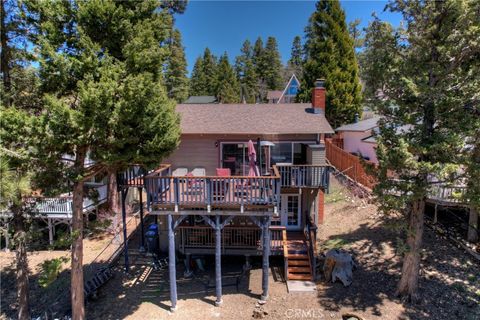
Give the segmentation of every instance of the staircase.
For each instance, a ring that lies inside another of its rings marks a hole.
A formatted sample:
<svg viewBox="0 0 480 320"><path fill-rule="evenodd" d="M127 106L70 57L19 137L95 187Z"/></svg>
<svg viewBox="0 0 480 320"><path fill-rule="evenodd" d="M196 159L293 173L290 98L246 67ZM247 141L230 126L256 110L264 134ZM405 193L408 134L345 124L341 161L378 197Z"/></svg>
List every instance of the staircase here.
<svg viewBox="0 0 480 320"><path fill-rule="evenodd" d="M284 250L285 268L286 280L297 280L312 281L312 276L310 256L308 250L308 246L304 234L301 232L288 232L284 231Z"/></svg>

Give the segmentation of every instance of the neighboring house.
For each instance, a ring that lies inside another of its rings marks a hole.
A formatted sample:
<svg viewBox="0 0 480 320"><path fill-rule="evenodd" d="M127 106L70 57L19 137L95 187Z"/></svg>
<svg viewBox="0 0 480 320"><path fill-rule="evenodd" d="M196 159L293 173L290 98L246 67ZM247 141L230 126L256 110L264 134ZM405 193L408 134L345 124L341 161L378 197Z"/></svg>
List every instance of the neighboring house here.
<svg viewBox="0 0 480 320"><path fill-rule="evenodd" d="M218 103L218 101L216 97L214 96L191 96L183 103L186 104L207 104Z"/></svg>
<svg viewBox="0 0 480 320"><path fill-rule="evenodd" d="M371 162L378 163L375 150L376 146L375 134L378 127L378 123L379 117L375 116L371 118L359 121L355 123L344 125L336 129L337 137L336 136L337 141L340 141L340 146L347 152L360 156L366 160L370 160Z"/></svg>
<svg viewBox="0 0 480 320"><path fill-rule="evenodd" d="M267 96L268 103L275 104L294 103L298 91L300 87L300 82L296 76L293 73L291 77L283 90L268 91Z"/></svg>
<svg viewBox="0 0 480 320"><path fill-rule="evenodd" d="M165 165L146 175L135 178L135 174L126 172L118 180L121 188L146 188L149 214L158 216L161 249L169 251L171 296L172 308L176 307L176 250L185 255L188 274L192 256L216 254L216 303L220 305L222 288L221 257L228 255L245 255L247 267L250 256L263 256L262 299L266 299L268 295L269 256L275 255L284 257L286 280L314 281L316 268L316 225L323 222L324 194L329 184L328 167L325 162L324 136L334 132L325 117L325 90L320 80L313 91L313 104L223 104L177 105L177 111L181 116L181 144L165 161ZM259 176L250 175L248 148L249 139L255 143Z"/></svg>

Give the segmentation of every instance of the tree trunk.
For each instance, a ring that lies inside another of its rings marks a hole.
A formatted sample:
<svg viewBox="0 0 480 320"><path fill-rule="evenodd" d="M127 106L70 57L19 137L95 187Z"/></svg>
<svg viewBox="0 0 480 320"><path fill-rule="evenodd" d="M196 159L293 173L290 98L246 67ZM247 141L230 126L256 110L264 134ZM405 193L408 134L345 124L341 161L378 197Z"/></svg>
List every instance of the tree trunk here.
<svg viewBox="0 0 480 320"><path fill-rule="evenodd" d="M5 11L5 1L1 0L0 5L0 34L1 54L0 70L1 68L3 86L6 96L5 102L7 106L10 105L11 100L10 93L11 86L10 71L9 46L8 48L8 36L6 26L6 18L7 14Z"/></svg>
<svg viewBox="0 0 480 320"><path fill-rule="evenodd" d="M419 276L420 262L420 255L424 225L424 212L425 204L424 199L420 199L413 202L409 210L408 217L407 240L406 239L407 251L405 254L402 269L402 274L397 291L397 295L404 297L409 301L414 302L418 300L417 293Z"/></svg>
<svg viewBox="0 0 480 320"><path fill-rule="evenodd" d="M29 300L29 290L28 267L26 244L26 232L25 219L22 210L17 206L12 209L14 216L14 225L15 231L14 240L16 248L16 274L17 296L19 306L18 313L18 320L27 320L31 319L30 315Z"/></svg>
<svg viewBox="0 0 480 320"><path fill-rule="evenodd" d="M73 190L72 221L72 251L71 274L71 294L72 316L72 320L81 320L85 319L84 297L83 259L83 194L84 180L82 177L80 181L75 181ZM80 172L83 170L86 153L86 149L78 148L76 156L75 165L76 169Z"/></svg>
<svg viewBox="0 0 480 320"><path fill-rule="evenodd" d="M478 227L479 215L474 205L470 205L469 219L468 228L467 240L473 243L474 243L478 242L479 238Z"/></svg>
<svg viewBox="0 0 480 320"><path fill-rule="evenodd" d="M117 189L117 183L116 170L109 168L107 171L108 182L107 203L109 211L114 215L118 214L120 213L119 194L118 190Z"/></svg>

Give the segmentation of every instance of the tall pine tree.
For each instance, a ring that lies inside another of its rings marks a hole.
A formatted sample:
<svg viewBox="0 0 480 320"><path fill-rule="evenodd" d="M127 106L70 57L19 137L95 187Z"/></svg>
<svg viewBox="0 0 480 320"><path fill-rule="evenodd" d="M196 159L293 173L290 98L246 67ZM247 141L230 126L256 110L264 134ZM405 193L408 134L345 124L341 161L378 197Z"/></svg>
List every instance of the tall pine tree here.
<svg viewBox="0 0 480 320"><path fill-rule="evenodd" d="M282 72L282 66L280 54L278 50L277 42L275 37L268 37L262 56L264 70L262 75L268 90L275 90L282 89L283 85Z"/></svg>
<svg viewBox="0 0 480 320"><path fill-rule="evenodd" d="M236 57L235 68L240 85L241 91L242 102L251 103L255 103L257 99L258 95L258 78L253 60L253 49L248 39L243 44L240 55Z"/></svg>
<svg viewBox="0 0 480 320"><path fill-rule="evenodd" d="M301 82L303 71L303 50L300 36L296 36L293 41L291 51L291 56L288 62L284 72L284 82L287 82L294 73Z"/></svg>
<svg viewBox="0 0 480 320"><path fill-rule="evenodd" d="M220 58L217 69L218 74L217 77L217 84L216 97L220 103L236 103L240 102L240 88L234 70L230 64L226 51Z"/></svg>
<svg viewBox="0 0 480 320"><path fill-rule="evenodd" d="M197 59L197 60L192 71L191 82L191 95L198 96L206 95L211 96L216 96L218 86L218 82L217 78L218 74L217 69L217 58L213 55L208 47L204 51L203 57Z"/></svg>
<svg viewBox="0 0 480 320"><path fill-rule="evenodd" d="M404 254L401 278L396 293L412 300L417 300L424 224L424 214L426 199L439 185L449 187L462 183L462 177L466 178L468 187L465 200L473 206L480 206L480 189L478 183L480 168L478 147L480 126L478 99L480 64L480 27L480 2L467 0L427 1L422 2L398 0L390 2L388 7L391 11L400 13L406 23L406 29L395 29L387 23L375 19L367 29L364 54L365 64L370 67L364 69L371 101L382 116L378 140L377 154L379 161L377 172L379 182L375 189L380 208L385 212L403 213L406 219L405 236L407 249Z"/></svg>
<svg viewBox="0 0 480 320"><path fill-rule="evenodd" d="M345 19L345 15L338 0L320 0L316 5L316 10L311 16L306 30L305 59L301 89L298 96L301 101L310 101L312 88L316 79L325 78L326 94L326 116L334 128L342 124L353 122L357 113L361 115L361 88L359 80L358 66L355 55L353 41L349 34Z"/></svg>
<svg viewBox="0 0 480 320"><path fill-rule="evenodd" d="M188 98L188 89L187 66L184 49L182 45L180 30L174 29L172 33L169 45L169 54L167 60L166 68L164 76L168 96L177 102L180 103L184 101Z"/></svg>
<svg viewBox="0 0 480 320"><path fill-rule="evenodd" d="M179 144L179 119L174 110L174 102L167 97L163 83L162 66L168 51L166 44L171 16L159 8L159 3L146 0L131 2L103 1L71 1L53 2L48 5L33 0L25 2L29 9L32 26L38 32L32 40L38 51L41 84L45 107L43 112L37 117L34 128L39 141L37 158L42 166L40 173L47 173L46 187L54 187L53 183L68 180L73 185L71 285L72 319L85 319L83 265L83 211L84 181L112 167L121 168L130 163L139 163L153 167ZM87 155L94 161L94 165L86 164ZM73 156L73 160L66 160L65 155Z"/></svg>

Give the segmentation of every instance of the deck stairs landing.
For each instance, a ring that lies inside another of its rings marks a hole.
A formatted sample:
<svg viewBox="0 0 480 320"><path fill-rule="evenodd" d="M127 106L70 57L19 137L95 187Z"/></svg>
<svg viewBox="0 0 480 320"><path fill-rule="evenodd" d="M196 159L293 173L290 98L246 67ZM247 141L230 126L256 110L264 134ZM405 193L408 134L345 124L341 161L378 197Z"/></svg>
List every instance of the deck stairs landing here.
<svg viewBox="0 0 480 320"><path fill-rule="evenodd" d="M298 280L311 281L312 279L311 264L310 257L308 253L308 245L305 238L304 234L301 232L287 232L287 240L286 242L287 256L285 257L285 261L288 266L286 271L287 275L287 280Z"/></svg>

